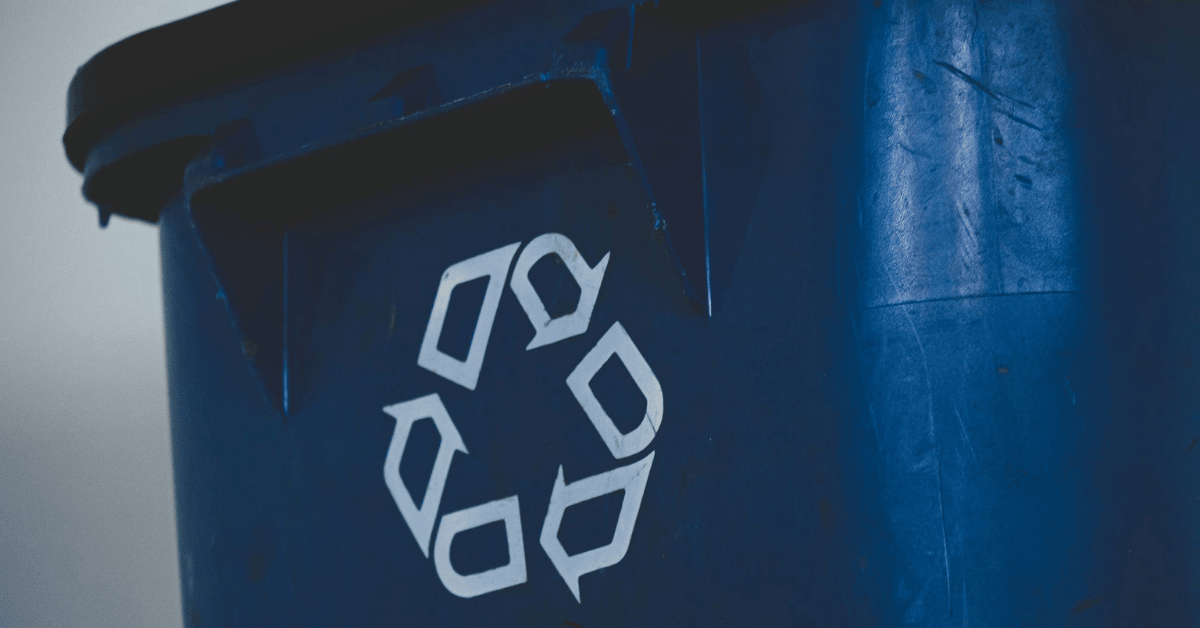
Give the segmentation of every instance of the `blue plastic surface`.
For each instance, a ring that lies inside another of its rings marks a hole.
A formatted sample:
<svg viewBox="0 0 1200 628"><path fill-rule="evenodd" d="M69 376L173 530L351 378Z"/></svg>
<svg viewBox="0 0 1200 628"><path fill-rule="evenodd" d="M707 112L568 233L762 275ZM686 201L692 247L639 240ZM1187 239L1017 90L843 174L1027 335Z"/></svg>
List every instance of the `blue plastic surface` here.
<svg viewBox="0 0 1200 628"><path fill-rule="evenodd" d="M138 113L88 150L85 171L104 211L140 215L159 197L164 282L184 614L188 626L1193 626L1200 625L1200 278L1200 4L1027 0L755 3L738 8L510 1L464 7ZM513 273L528 277L549 318L570 317L589 289L597 298L582 331L530 348L552 326L530 314ZM554 534L554 502L599 475L615 492L566 508ZM492 278L458 283L443 311L434 305L463 262L486 253ZM576 248L521 269L522 253L544 234L562 234ZM187 164L149 200L131 194L151 164ZM647 368L625 354L582 376L591 352L614 346L621 329ZM483 506L518 516L438 537ZM435 394L462 443L431 413L403 418L413 402ZM575 386L583 378L620 434L605 433ZM612 565L577 557L625 538L629 546ZM404 513L384 460L418 506L435 505L433 514ZM573 279L574 252L603 281L590 288ZM574 587L563 564L587 566ZM430 362L430 351L467 363ZM486 335L477 369L468 358Z"/></svg>

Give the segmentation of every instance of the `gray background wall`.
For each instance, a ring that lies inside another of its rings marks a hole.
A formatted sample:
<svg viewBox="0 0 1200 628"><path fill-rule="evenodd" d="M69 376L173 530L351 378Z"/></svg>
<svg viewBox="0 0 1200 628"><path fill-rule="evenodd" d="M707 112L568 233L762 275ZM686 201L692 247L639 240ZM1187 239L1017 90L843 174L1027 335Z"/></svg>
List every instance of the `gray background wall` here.
<svg viewBox="0 0 1200 628"><path fill-rule="evenodd" d="M115 218L106 232L98 229L96 212L80 195L81 178L67 163L59 140L64 129L66 90L75 68L104 47L134 33L224 3L211 0L0 0L0 626L107 627L180 626L181 616L166 394L157 231L151 226Z"/></svg>

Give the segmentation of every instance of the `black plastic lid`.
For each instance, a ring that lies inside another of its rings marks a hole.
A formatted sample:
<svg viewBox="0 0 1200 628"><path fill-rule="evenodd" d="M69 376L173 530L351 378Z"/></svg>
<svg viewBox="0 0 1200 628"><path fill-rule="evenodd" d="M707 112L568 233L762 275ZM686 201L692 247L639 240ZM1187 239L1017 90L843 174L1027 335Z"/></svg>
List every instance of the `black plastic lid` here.
<svg viewBox="0 0 1200 628"><path fill-rule="evenodd" d="M150 107L317 53L435 14L469 4L474 0L343 0L339 2L317 1L241 0L129 37L101 51L77 70L68 90L67 127L63 140L68 159L82 173L89 149L107 131Z"/></svg>

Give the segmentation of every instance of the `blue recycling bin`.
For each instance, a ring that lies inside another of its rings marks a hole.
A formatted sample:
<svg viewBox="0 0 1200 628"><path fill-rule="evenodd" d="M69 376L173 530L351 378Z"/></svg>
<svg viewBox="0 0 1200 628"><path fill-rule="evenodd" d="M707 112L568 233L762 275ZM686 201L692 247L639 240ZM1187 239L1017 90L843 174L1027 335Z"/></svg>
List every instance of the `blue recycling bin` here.
<svg viewBox="0 0 1200 628"><path fill-rule="evenodd" d="M1200 84L1200 3L1102 0L621 2L606 0L289 3L244 0L132 37L96 55L70 83L65 149L104 225L113 213L160 225L183 618L187 626L1200 626Z"/></svg>

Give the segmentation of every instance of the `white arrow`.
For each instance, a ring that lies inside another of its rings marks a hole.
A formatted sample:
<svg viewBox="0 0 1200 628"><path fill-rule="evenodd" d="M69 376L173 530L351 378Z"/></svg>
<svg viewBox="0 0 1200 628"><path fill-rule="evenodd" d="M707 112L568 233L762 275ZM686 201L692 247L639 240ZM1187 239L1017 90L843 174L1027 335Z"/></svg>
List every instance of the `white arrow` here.
<svg viewBox="0 0 1200 628"><path fill-rule="evenodd" d="M444 271L436 295L418 357L418 365L470 390L474 390L477 384L510 263L521 244L517 242L454 264ZM485 276L489 277L484 299L476 324L466 360L459 360L440 351L438 345L453 290L457 285Z"/></svg>
<svg viewBox="0 0 1200 628"><path fill-rule="evenodd" d="M586 332L609 259L609 253L605 255L593 269L589 267L572 241L562 234L548 233L537 237L528 244L517 259L510 282L511 287L535 329L535 336L528 346L527 350L551 344ZM529 281L528 274L533 265L543 257L555 253L562 261L580 288L581 292L575 311L570 314L551 319L542 301Z"/></svg>
<svg viewBox="0 0 1200 628"><path fill-rule="evenodd" d="M523 535L520 518L519 500L516 495L506 498L444 515L440 524L434 550L434 562L437 574L447 590L460 597L469 598L524 583L527 577ZM505 565L478 573L466 575L459 574L451 564L450 551L454 538L458 533L498 521L504 523L508 548L509 562Z"/></svg>
<svg viewBox="0 0 1200 628"><path fill-rule="evenodd" d="M621 561L628 550L654 456L653 452L638 462L568 484L564 482L563 470L560 466L540 538L541 545L578 602L581 602L579 579L581 575L614 565ZM622 504L612 541L607 545L569 556L558 539L558 533L564 512L568 507L599 496L615 492L624 489Z"/></svg>
<svg viewBox="0 0 1200 628"><path fill-rule="evenodd" d="M567 378L567 385L614 457L620 459L635 455L648 447L660 428L663 416L663 392L660 382L621 324L616 321ZM622 433L602 406L590 388L590 381L613 355L621 361L646 400L646 411L640 425L629 433Z"/></svg>
<svg viewBox="0 0 1200 628"><path fill-rule="evenodd" d="M459 452L467 454L467 449L437 393L413 400L384 407L383 411L394 417L397 422L384 465L384 475L385 481L404 519L409 526L424 555L428 557L430 540L454 453ZM442 439L421 506L418 507L399 475L400 464L412 426L416 421L431 417Z"/></svg>

